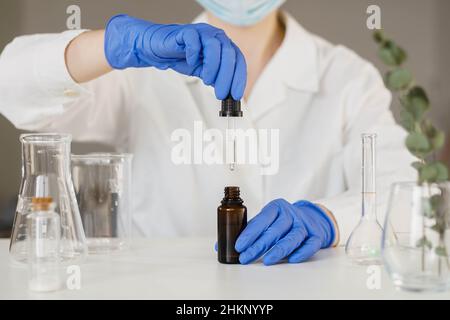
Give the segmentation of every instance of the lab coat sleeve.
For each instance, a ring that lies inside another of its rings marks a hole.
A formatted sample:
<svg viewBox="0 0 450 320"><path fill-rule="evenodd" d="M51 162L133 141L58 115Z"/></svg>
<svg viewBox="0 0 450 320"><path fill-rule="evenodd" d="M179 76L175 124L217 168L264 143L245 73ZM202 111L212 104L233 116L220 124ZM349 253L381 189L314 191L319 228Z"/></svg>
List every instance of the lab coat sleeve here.
<svg viewBox="0 0 450 320"><path fill-rule="evenodd" d="M383 226L391 184L395 182L416 180L416 174L410 165L415 160L405 146L406 132L396 123L390 110L391 94L385 87L382 78L376 69L368 63L358 76L347 86L343 94L343 116L345 120L342 145L344 173L347 188L346 192L327 199L318 199L316 202L324 206L332 212L337 221L340 234L340 244L344 244L359 221L362 213L361 190L362 181L361 172L361 133L377 133L377 186L378 220Z"/></svg>
<svg viewBox="0 0 450 320"><path fill-rule="evenodd" d="M95 141L117 146L123 144L126 139L127 114L123 109L129 104L127 90L127 80L125 74L115 71L82 85L76 83L71 77L66 67L65 60L65 50L70 41L86 30L72 30L57 34L40 34L17 37L5 47L0 57L0 113L20 129L43 132L62 132L72 134L73 140L84 141Z"/></svg>

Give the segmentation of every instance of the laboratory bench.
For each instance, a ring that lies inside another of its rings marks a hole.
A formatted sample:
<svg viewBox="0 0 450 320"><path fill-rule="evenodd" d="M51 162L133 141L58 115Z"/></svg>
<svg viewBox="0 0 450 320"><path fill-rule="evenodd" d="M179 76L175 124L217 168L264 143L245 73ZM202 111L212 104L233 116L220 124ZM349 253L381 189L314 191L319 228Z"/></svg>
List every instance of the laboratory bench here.
<svg viewBox="0 0 450 320"><path fill-rule="evenodd" d="M209 299L440 299L450 299L450 292L440 293L416 293L397 291L382 267L370 268L352 265L346 258L344 248L340 247L331 249L322 250L309 261L301 264L289 264L285 263L267 267L260 263L248 265L224 265L217 262L213 239L197 238L175 238L171 239L157 239L133 240L133 246L128 251L106 255L89 255L80 266L80 289L66 289L50 293L34 293L27 290L27 267L17 267L10 261L8 251L9 240L0 239L0 299Z"/></svg>

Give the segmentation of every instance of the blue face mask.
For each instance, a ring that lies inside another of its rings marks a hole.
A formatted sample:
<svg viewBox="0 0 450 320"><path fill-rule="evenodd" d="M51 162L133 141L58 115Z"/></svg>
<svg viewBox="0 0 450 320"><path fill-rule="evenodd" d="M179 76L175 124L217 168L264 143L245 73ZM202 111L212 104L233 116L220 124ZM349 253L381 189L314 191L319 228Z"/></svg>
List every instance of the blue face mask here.
<svg viewBox="0 0 450 320"><path fill-rule="evenodd" d="M281 4L286 0L197 0L204 8L220 19L231 24L239 26L247 26L255 24L264 18L274 10L281 6Z"/></svg>

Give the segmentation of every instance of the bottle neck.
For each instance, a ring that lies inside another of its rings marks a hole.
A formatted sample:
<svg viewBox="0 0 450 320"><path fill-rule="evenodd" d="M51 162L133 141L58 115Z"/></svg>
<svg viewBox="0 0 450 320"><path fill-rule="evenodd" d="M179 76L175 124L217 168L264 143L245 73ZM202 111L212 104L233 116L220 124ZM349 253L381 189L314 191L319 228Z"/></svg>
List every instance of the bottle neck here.
<svg viewBox="0 0 450 320"><path fill-rule="evenodd" d="M226 197L222 199L221 203L224 205L241 205L243 204L243 200L240 197L236 198L226 198Z"/></svg>
<svg viewBox="0 0 450 320"><path fill-rule="evenodd" d="M241 204L244 202L243 201L240 197L240 192L239 187L226 187L225 190L225 194L223 199L221 203L224 204Z"/></svg>

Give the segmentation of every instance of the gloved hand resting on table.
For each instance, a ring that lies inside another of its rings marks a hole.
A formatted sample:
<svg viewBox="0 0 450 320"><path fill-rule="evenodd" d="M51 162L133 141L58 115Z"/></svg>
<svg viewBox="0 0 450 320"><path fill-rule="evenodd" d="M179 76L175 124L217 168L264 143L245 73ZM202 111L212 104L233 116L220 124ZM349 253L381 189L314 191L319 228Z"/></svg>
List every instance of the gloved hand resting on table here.
<svg viewBox="0 0 450 320"><path fill-rule="evenodd" d="M118 15L111 18L106 27L104 49L106 58L111 67L118 69L133 67L154 67L164 70L170 68L182 74L201 78L205 84L214 86L217 99L225 99L230 92L234 99L238 100L242 98L246 84L247 73L245 59L238 47L229 39L223 31L205 23L180 25L176 24L158 24L124 15Z"/></svg>
<svg viewBox="0 0 450 320"><path fill-rule="evenodd" d="M335 226L331 219L319 206L307 201L301 201L291 204L285 200L281 199L277 199L267 204L258 215L253 218L238 238L234 248L240 253L239 261L243 264L247 264L252 262L264 255L263 262L266 265L271 265L276 263L285 258L291 263L297 263L305 261L311 257L322 248L326 248L331 246L335 240L336 234Z"/></svg>

